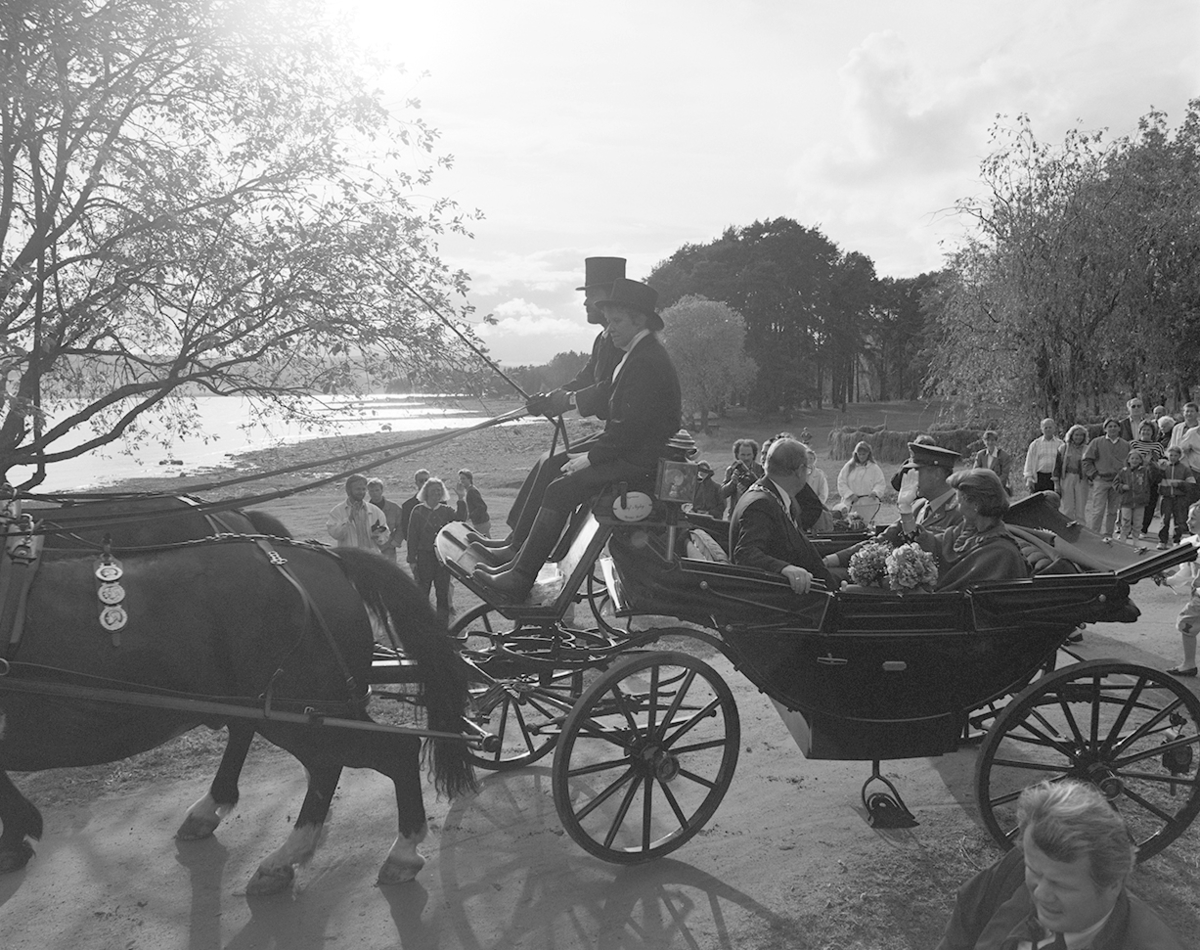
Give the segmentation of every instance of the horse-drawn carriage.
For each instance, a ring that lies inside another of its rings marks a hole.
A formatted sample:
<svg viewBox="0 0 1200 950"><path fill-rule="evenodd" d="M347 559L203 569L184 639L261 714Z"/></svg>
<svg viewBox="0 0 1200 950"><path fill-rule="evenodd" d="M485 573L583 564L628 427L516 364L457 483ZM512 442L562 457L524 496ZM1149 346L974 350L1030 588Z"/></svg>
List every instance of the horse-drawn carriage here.
<svg viewBox="0 0 1200 950"><path fill-rule="evenodd" d="M724 523L686 513L656 492L644 493L617 486L578 513L527 603L504 603L473 580L474 559L464 525L450 525L439 536L439 553L457 578L486 601L453 628L478 671L472 716L501 743L474 760L486 768L510 770L555 751L553 787L557 811L569 835L587 851L616 863L634 862L667 854L696 834L714 813L731 782L739 751L739 716L730 689L703 654L719 653L768 696L807 758L871 760L874 769L861 790L864 807L875 823L911 822L897 790L879 771L880 760L941 755L980 739L975 788L983 821L996 840L1007 847L1016 830L1015 801L1021 789L1044 778L1077 777L1099 785L1126 816L1143 857L1156 853L1182 832L1200 810L1200 700L1167 673L1117 660L1059 663L1068 640L1083 623L1135 621L1130 585L1196 556L1187 546L1153 556L1104 541L1059 514L1053 499L1040 494L1014 506L1007 520L1030 544L1031 558L1058 551L1054 572L947 593L817 590L798 597L782 577L726 562L715 549ZM866 535L847 533L815 540L822 553L840 549ZM580 623L572 610L586 601L593 616Z"/></svg>
<svg viewBox="0 0 1200 950"><path fill-rule="evenodd" d="M707 658L719 653L772 700L806 757L872 761L861 798L872 819L882 823L907 816L898 792L878 771L883 759L942 755L987 727L978 755L976 790L983 821L1001 844L1012 840L1018 791L1041 778L1079 777L1099 785L1126 815L1143 857L1157 852L1182 832L1200 809L1200 700L1166 673L1116 660L1058 664L1065 642L1081 623L1136 619L1129 586L1196 556L1189 546L1150 556L1100 542L1036 495L1009 513L1043 549L1066 551L1084 567L950 593L793 592L783 578L722 560L720 524L687 515L669 493L615 486L577 513L528 601L506 604L475 583L465 525L451 524L437 539L442 560L485 601L433 640L429 604L409 595L400 570L370 555L337 555L282 538L263 538L261 522L232 528L249 534L115 553L112 544L48 561L35 581L19 571L38 535L96 542L60 515L9 522L0 609L16 595L38 606L0 664L0 703L9 714L9 734L0 745L0 768L48 767L31 748L55 729L106 738L85 754L90 762L130 753L201 722L230 724L230 746L211 792L187 817L182 836L209 835L236 798L236 774L255 730L295 753L310 771L310 791L297 821L314 827L260 867L262 891L286 886L294 863L312 849L343 764L377 767L396 781L400 836L381 872L381 880L409 880L421 863L414 847L425 833L416 758L417 738L434 738L442 750L437 776L443 787L463 788L465 762L489 769L516 769L554 751L553 790L559 817L575 842L605 860L626 864L667 854L695 835L714 814L732 780L740 745L739 715L731 690ZM41 821L0 772L0 869L23 865ZM428 705L427 721L418 727L371 723L364 712L368 690ZM818 540L829 551L868 535L862 531ZM95 620L114 605L126 619L113 630ZM25 747L13 758L14 724L25 729ZM231 526L188 527L193 539ZM29 643L47 651L30 660Z"/></svg>

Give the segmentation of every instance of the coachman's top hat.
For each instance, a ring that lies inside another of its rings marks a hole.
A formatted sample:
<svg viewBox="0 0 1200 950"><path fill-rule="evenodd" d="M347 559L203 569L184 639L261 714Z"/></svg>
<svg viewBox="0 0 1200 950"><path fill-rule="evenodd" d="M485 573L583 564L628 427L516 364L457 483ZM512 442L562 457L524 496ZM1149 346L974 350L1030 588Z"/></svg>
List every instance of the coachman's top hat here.
<svg viewBox="0 0 1200 950"><path fill-rule="evenodd" d="M961 458L960 454L938 445L914 442L908 443L913 467L926 466L940 466L948 471L953 471L955 465Z"/></svg>
<svg viewBox="0 0 1200 950"><path fill-rule="evenodd" d="M661 330L664 325L662 319L656 311L658 292L648 285L643 283L624 278L614 280L609 298L597 302L597 306L604 308L615 306L621 306L645 315L647 319L647 328L651 330Z"/></svg>
<svg viewBox="0 0 1200 950"><path fill-rule="evenodd" d="M614 257L590 257L585 259L585 284L575 290L584 291L593 288L610 286L615 280L624 278L626 273L626 259Z"/></svg>

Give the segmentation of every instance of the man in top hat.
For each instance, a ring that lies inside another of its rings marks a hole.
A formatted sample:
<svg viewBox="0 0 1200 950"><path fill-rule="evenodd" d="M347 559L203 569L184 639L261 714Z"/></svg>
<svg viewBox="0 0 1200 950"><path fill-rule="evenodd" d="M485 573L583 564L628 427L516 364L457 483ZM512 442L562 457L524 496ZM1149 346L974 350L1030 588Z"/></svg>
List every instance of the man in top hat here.
<svg viewBox="0 0 1200 950"><path fill-rule="evenodd" d="M594 416L605 419L608 400L607 388L611 380L613 371L623 355L613 343L608 332L603 308L598 305L600 300L607 298L615 281L626 277L626 259L615 257L590 257L585 259L585 283L576 289L585 292L584 304L588 323L603 327L594 342L589 362L575 378L549 395L547 410L559 409L553 415L559 415L573 404L581 416Z"/></svg>
<svg viewBox="0 0 1200 950"><path fill-rule="evenodd" d="M732 562L783 575L797 594L807 594L814 579L824 582L830 591L837 586L815 548L805 535L801 522L801 510L795 496L807 485L809 462L806 447L797 440L785 437L774 440L768 450L765 467L766 474L747 489L739 499L731 515L729 539L729 550Z"/></svg>
<svg viewBox="0 0 1200 950"><path fill-rule="evenodd" d="M585 259L585 283L577 289L585 292L584 304L588 322L603 327L594 342L589 362L575 378L551 393L535 394L529 398L526 407L531 414L557 416L575 407L581 416L607 417L609 390L613 371L624 354L613 343L607 330L606 318L599 302L609 296L614 281L625 278L626 259L614 257L590 257ZM565 451L552 456L548 451L540 457L523 483L506 519L510 529L508 537L494 541L471 534L473 542L501 553L484 556L490 563L503 564L515 555L514 534L526 535L537 510L536 504L530 507L530 498L539 499L546 486L558 475L560 467L567 460ZM576 447L582 451L592 440L587 440Z"/></svg>
<svg viewBox="0 0 1200 950"><path fill-rule="evenodd" d="M664 326L656 309L658 293L646 284L622 278L614 282L610 296L598 303L604 310L612 341L624 354L613 373L609 393L605 427L584 452L573 451L556 478L548 484L540 499L530 498L529 507L537 506L536 515L525 537L519 538L520 546L510 565L497 574L477 568L474 579L513 601L526 598L543 563L554 547L573 510L612 481L630 481L652 475L681 422L681 393L676 371L656 332Z"/></svg>

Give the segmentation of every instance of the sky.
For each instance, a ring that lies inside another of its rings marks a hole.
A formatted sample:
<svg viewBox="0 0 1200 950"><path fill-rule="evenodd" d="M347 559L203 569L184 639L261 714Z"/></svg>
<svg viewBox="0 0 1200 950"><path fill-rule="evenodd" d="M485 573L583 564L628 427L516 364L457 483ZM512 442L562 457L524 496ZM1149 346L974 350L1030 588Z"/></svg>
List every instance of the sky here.
<svg viewBox="0 0 1200 950"><path fill-rule="evenodd" d="M990 128L1028 113L1038 139L1055 144L1072 127L1128 136L1151 108L1165 111L1172 127L1182 119L1188 100L1200 96L1200 4L1194 0L657 0L552 0L345 0L356 40L406 70L385 77L385 101L400 112L406 99L419 98L421 117L440 132L442 151L454 155L453 169L437 173L430 192L483 212L472 239L444 238L443 259L471 275L470 303L498 321L478 328L493 357L504 364L542 363L563 350L589 350L594 333L582 310L583 258L597 254L626 257L628 277L643 279L682 244L710 242L727 229L782 215L819 229L842 249L869 255L879 276L907 277L935 269L964 236L965 221L953 213L956 200L982 195L978 166L991 150Z"/></svg>

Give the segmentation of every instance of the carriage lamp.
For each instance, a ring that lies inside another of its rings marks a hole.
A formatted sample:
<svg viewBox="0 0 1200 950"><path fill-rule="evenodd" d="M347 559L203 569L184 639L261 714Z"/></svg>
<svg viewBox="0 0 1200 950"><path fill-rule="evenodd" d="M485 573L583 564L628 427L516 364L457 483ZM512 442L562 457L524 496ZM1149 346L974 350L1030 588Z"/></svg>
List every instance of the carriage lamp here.
<svg viewBox="0 0 1200 950"><path fill-rule="evenodd" d="M698 481L698 464L692 462L660 459L658 467L655 492L659 500L666 504L667 544L668 557L675 558L676 540L680 513L683 505L693 503Z"/></svg>

